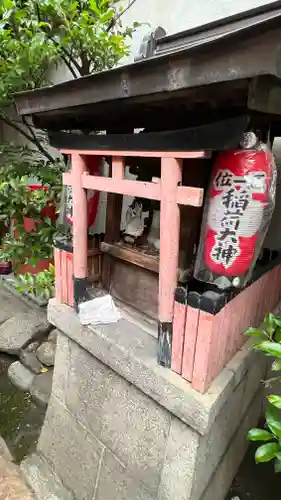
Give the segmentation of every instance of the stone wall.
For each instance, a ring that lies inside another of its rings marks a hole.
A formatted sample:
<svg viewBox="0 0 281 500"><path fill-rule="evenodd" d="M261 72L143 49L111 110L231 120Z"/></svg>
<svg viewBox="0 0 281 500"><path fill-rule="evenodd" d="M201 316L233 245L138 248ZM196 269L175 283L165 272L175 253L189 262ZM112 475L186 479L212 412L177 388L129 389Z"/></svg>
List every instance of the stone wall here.
<svg viewBox="0 0 281 500"><path fill-rule="evenodd" d="M259 381L265 376L266 367L264 358L253 353L249 341L232 360L204 395L197 394L181 377L157 365L154 356L157 339L123 319L116 325L109 325L91 330L81 326L73 310L52 300L49 309L49 319L63 332L58 337L52 394L36 454L21 464L26 478L39 499L121 500L223 500L247 447L246 431L256 424L260 416L262 397Z"/></svg>

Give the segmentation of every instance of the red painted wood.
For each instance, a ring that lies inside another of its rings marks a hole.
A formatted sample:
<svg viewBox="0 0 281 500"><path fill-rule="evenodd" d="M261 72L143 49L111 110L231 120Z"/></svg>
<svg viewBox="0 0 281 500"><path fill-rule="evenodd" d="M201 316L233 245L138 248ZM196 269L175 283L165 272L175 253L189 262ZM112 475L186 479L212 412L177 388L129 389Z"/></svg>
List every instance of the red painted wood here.
<svg viewBox="0 0 281 500"><path fill-rule="evenodd" d="M183 373L182 372L182 366L183 350L185 329L186 315L187 306L176 301L175 300L174 307L173 332L172 347L172 365L171 363L172 370L179 374Z"/></svg>
<svg viewBox="0 0 281 500"><path fill-rule="evenodd" d="M67 304L72 307L74 304L74 293L73 272L73 258L71 253L66 253L66 272L67 292Z"/></svg>
<svg viewBox="0 0 281 500"><path fill-rule="evenodd" d="M192 387L199 392L204 393L208 387L209 381L210 362L211 358L212 351L213 337L214 330L213 329L214 317L212 314L202 311L200 311L199 317L197 338L195 356L194 368L192 378Z"/></svg>
<svg viewBox="0 0 281 500"><path fill-rule="evenodd" d="M72 173L71 173L73 181L72 188L73 214L73 269L75 278L87 278L87 251L88 239L87 216L87 194L82 185L82 176L87 170L86 165L82 157L77 154L72 154ZM99 178L92 176L93 180Z"/></svg>
<svg viewBox="0 0 281 500"><path fill-rule="evenodd" d="M155 200L161 200L161 181L157 183L153 182L146 182L130 180L126 179L91 176L86 173L82 177L82 184L83 188L113 193L122 194L129 196L136 196L142 198L147 198ZM185 186L178 186L176 196L177 203L183 205L198 206L202 206L204 189ZM76 180L73 181L72 174L66 172L63 176L63 185L72 185Z"/></svg>
<svg viewBox="0 0 281 500"><path fill-rule="evenodd" d="M174 302L174 294L177 283L177 276L179 245L180 213L176 198L177 194L177 185L181 182L182 172L181 161L173 158L162 158L161 165L161 200L160 223L160 248L159 271L159 292L158 296L159 304L159 322L172 322L173 318ZM155 189L159 186L155 184Z"/></svg>
<svg viewBox="0 0 281 500"><path fill-rule="evenodd" d="M58 248L54 248L54 255L55 275L55 294L56 298L59 302L63 302L62 297L62 282L61 261L61 252Z"/></svg>
<svg viewBox="0 0 281 500"><path fill-rule="evenodd" d="M112 178L117 180L123 180L125 177L125 162L123 157L113 157L112 160Z"/></svg>
<svg viewBox="0 0 281 500"><path fill-rule="evenodd" d="M177 203L181 205L195 206L198 207L202 206L203 202L204 193L204 189L185 186L178 186L177 191Z"/></svg>
<svg viewBox="0 0 281 500"><path fill-rule="evenodd" d="M62 293L63 303L68 304L68 288L67 269L67 256L68 252L62 251L61 252L61 262L62 282Z"/></svg>
<svg viewBox="0 0 281 500"><path fill-rule="evenodd" d="M219 313L213 316L200 310L194 369L192 379L192 387L200 392L205 392L208 388L214 379L243 345L247 339L244 334L245 330L249 327L257 327L262 321L266 313L273 310L281 296L281 264L270 271L242 292L225 306ZM184 372L185 353L183 359L183 374Z"/></svg>
<svg viewBox="0 0 281 500"><path fill-rule="evenodd" d="M188 305L187 308L186 320L184 342L184 346L182 368L182 376L190 382L192 381L194 365L196 347L198 331L199 315L199 309L194 308Z"/></svg>

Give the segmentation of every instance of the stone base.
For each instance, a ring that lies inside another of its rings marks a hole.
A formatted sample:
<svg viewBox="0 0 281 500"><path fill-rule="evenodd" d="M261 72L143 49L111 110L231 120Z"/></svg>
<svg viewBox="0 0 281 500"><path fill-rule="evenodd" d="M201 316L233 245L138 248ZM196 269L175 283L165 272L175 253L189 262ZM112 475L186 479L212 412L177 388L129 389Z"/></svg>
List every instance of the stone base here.
<svg viewBox="0 0 281 500"><path fill-rule="evenodd" d="M247 430L257 424L261 413L262 395L260 380L264 378L267 368L264 357L253 352L249 341L214 381L208 392L202 395L193 390L180 376L156 364L156 339L145 331L123 319L116 324L97 327L93 330L81 326L74 310L51 299L48 320L63 332L58 337L52 393L43 429L38 443L37 454L27 459L22 465L26 479L39 498L65 499L76 498L80 500L183 500L223 500L247 448Z"/></svg>

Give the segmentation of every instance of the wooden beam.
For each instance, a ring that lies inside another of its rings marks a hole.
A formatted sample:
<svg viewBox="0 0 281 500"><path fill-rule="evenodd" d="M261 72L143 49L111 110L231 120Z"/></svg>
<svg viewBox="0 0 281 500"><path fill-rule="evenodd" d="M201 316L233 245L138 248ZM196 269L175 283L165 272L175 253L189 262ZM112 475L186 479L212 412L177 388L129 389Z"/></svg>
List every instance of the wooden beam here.
<svg viewBox="0 0 281 500"><path fill-rule="evenodd" d="M58 148L62 154L73 155L71 154L88 155L107 156L118 157L122 156L127 157L146 157L157 158L168 157L166 158L193 159L197 158L205 159L210 158L212 152L208 151L180 151L176 150L172 151L149 151L115 150L98 149L94 150L81 150L83 149L76 150L70 149Z"/></svg>
<svg viewBox="0 0 281 500"><path fill-rule="evenodd" d="M89 189L119 194L136 197L151 199L161 201L161 182L146 182L115 178L95 176L91 176L87 173L82 175L82 185L84 189ZM184 186L177 186L177 203L183 205L195 206L197 207L202 206L204 189L200 188ZM72 174L68 173L63 173L63 184L68 185L72 185L73 181Z"/></svg>
<svg viewBox="0 0 281 500"><path fill-rule="evenodd" d="M100 246L101 251L121 260L131 263L135 265L151 271L157 273L159 272L159 258L156 256L152 256L142 253L136 249L131 248L127 248L123 246L114 244L109 244L103 241Z"/></svg>
<svg viewBox="0 0 281 500"><path fill-rule="evenodd" d="M177 189L177 203L180 205L186 205L190 206L201 207L203 203L204 191L204 189L195 187L183 186L178 186Z"/></svg>

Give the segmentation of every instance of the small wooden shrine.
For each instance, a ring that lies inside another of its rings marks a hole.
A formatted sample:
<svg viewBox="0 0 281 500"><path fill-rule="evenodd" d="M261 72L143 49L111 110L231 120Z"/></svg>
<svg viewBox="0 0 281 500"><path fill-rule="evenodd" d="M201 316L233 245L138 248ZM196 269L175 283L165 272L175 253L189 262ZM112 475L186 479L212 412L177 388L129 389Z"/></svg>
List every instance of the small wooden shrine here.
<svg viewBox="0 0 281 500"><path fill-rule="evenodd" d="M148 316L151 325L158 323L158 360L160 364L175 371L201 392L205 392L213 380L244 343L243 331L250 325L258 324L266 311L270 310L281 296L281 266L278 251L258 264L247 287L224 290L195 279L193 274L200 233L204 197L215 160L219 152L237 149L245 131L254 131L266 142L281 134L280 35L281 8L278 1L270 6L179 34L150 40L150 56L131 65L16 96L16 104L21 116L32 116L35 126L48 130L51 144L65 154L71 156L72 171L63 175L63 185L72 187L73 239L55 242L56 299L71 306L99 295L105 290L122 305L130 306L140 320ZM107 193L105 233L88 239L88 190ZM109 165L109 173L91 173L90 162ZM125 226L121 228L123 203L127 196L134 199L126 208L127 215Z"/></svg>

